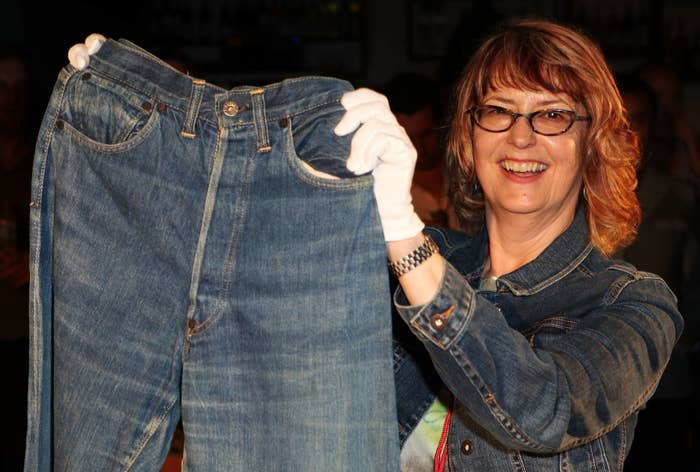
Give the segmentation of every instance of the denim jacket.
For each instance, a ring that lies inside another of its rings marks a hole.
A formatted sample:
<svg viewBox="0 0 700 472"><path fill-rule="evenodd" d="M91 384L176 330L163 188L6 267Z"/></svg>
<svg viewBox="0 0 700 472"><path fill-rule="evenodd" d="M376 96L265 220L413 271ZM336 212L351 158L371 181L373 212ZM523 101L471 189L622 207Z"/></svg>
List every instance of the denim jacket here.
<svg viewBox="0 0 700 472"><path fill-rule="evenodd" d="M400 436L403 443L444 385L454 396L448 442L449 453L448 468L452 471L621 471L633 437L638 412L653 393L684 324L674 296L663 280L652 273L640 272L628 263L608 259L590 244L585 214L579 210L572 224L535 260L497 280L495 292L477 290L488 244L486 233L470 239L451 231L428 229L448 263L438 294L426 305L409 307L400 288L393 298L403 323L395 328L395 370Z"/></svg>

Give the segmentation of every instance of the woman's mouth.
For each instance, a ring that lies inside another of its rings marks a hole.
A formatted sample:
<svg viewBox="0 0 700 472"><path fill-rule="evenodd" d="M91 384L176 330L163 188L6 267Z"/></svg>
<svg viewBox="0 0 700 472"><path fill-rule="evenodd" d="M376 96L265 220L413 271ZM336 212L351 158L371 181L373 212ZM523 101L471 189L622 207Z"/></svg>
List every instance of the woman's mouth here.
<svg viewBox="0 0 700 472"><path fill-rule="evenodd" d="M532 175L540 173L546 170L548 168L545 164L537 162L525 162L506 159L500 162L502 168L510 173L517 174L528 174Z"/></svg>

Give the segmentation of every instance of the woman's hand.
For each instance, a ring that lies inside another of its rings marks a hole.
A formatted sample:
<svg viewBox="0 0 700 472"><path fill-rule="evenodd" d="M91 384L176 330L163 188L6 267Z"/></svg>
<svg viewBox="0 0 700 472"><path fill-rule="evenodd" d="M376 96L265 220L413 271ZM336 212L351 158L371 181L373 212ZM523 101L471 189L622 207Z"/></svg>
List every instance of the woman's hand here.
<svg viewBox="0 0 700 472"><path fill-rule="evenodd" d="M395 261L410 253L425 241L422 231L425 225L414 211L410 192L417 153L404 129L400 126L391 111L386 97L369 89L359 89L345 94L341 101L347 111L335 129L337 135L346 135L359 127L352 140L350 156L346 164L349 170L357 174L371 172L375 180L374 187L375 197L386 241L389 260ZM444 270L444 260L437 252L415 268L400 277L399 281L410 304L423 304L430 300L438 290Z"/></svg>
<svg viewBox="0 0 700 472"><path fill-rule="evenodd" d="M105 37L97 33L93 33L86 38L85 43L77 43L70 48L68 52L68 57L70 62L76 69L83 70L89 65L89 56L98 51L106 40Z"/></svg>
<svg viewBox="0 0 700 472"><path fill-rule="evenodd" d="M375 180L374 187L375 196L386 241L403 240L414 237L422 231L424 224L414 210L410 191L417 153L405 131L398 123L391 111L386 97L370 89L362 88L343 94L341 102L347 111L335 129L336 135L345 135L360 127L352 138L350 156L347 162L347 168L356 174L372 173Z"/></svg>

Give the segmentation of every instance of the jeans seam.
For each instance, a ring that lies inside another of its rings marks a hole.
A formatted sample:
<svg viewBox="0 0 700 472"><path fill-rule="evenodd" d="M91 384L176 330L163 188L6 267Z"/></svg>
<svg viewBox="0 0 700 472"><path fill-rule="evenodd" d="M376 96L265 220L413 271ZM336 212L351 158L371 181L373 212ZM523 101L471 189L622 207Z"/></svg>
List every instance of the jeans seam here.
<svg viewBox="0 0 700 472"><path fill-rule="evenodd" d="M167 417L167 413L171 410L177 400L175 400L168 405L163 412L163 414L155 418L147 424L142 438L134 452L126 462L124 472L129 472L155 433L162 424L164 419Z"/></svg>
<svg viewBox="0 0 700 472"><path fill-rule="evenodd" d="M217 134L217 143L214 151L212 168L207 186L205 201L195 253L190 277L189 300L189 304L186 316L186 320L193 320L197 305L197 294L199 290L199 283L209 230L213 214L215 203L217 193L223 165L222 144L223 140L221 128ZM188 338L199 331L196 328L188 332Z"/></svg>

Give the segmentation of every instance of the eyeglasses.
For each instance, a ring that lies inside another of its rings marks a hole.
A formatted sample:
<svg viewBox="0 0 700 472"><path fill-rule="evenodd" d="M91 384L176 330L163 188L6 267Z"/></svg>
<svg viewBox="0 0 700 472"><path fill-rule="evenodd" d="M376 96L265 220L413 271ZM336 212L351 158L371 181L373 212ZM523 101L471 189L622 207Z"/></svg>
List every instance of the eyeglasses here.
<svg viewBox="0 0 700 472"><path fill-rule="evenodd" d="M481 128L490 132L504 132L510 129L519 117L523 117L527 119L532 130L540 135L553 136L567 132L576 121L591 121L591 116L579 116L574 111L557 109L546 109L524 114L515 112L498 106L485 105L471 108L467 110L474 122Z"/></svg>

